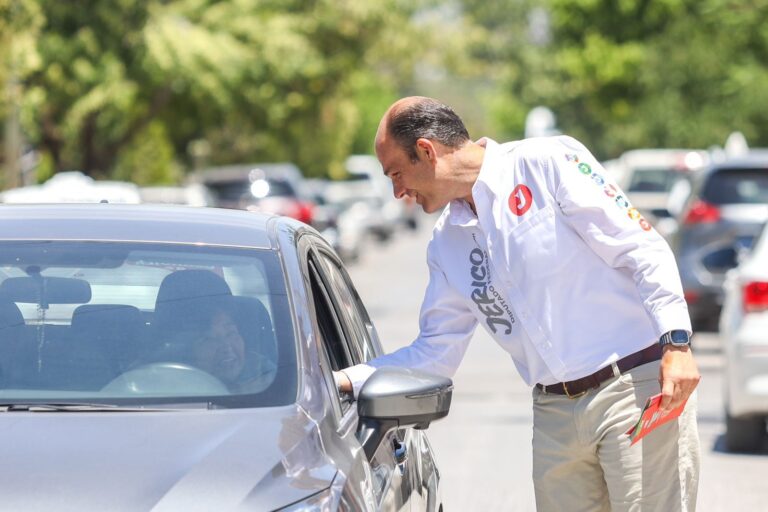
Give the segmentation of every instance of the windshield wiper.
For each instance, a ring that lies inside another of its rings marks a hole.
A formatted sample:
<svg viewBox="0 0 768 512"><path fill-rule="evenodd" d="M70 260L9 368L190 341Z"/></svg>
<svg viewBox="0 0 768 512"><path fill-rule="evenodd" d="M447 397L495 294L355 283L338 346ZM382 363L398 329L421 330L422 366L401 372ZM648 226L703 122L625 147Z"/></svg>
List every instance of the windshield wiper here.
<svg viewBox="0 0 768 512"><path fill-rule="evenodd" d="M111 404L91 403L6 403L0 405L0 412L90 412L94 411L103 412L138 412L167 411L171 409L154 406L150 407L136 406L124 406Z"/></svg>

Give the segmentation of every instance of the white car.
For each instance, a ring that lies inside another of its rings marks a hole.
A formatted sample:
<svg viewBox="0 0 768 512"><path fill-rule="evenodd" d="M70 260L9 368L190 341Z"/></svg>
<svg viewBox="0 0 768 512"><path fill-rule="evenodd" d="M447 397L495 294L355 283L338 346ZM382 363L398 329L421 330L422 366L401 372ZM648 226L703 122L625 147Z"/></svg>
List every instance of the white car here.
<svg viewBox="0 0 768 512"><path fill-rule="evenodd" d="M728 448L735 451L759 450L766 439L766 418L768 414L768 230L764 229L752 251L742 259L740 265L728 273L724 284L725 298L720 320L720 330L725 361L724 384L726 423L726 443Z"/></svg>
<svg viewBox="0 0 768 512"><path fill-rule="evenodd" d="M141 198L138 186L130 182L97 180L78 171L58 172L41 185L35 185L6 190L0 194L0 202L21 204L26 203L96 203L104 201L111 203L137 204L141 202Z"/></svg>

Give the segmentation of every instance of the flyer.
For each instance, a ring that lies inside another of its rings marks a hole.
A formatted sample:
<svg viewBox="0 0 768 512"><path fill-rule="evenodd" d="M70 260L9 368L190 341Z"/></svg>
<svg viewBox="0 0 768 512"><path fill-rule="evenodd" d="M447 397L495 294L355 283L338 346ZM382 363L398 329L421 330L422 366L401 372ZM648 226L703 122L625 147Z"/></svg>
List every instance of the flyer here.
<svg viewBox="0 0 768 512"><path fill-rule="evenodd" d="M687 400L676 408L665 414L660 410L661 394L657 394L648 398L638 421L626 434L630 436L631 440L631 445L633 445L656 428L678 417L682 412L687 402Z"/></svg>

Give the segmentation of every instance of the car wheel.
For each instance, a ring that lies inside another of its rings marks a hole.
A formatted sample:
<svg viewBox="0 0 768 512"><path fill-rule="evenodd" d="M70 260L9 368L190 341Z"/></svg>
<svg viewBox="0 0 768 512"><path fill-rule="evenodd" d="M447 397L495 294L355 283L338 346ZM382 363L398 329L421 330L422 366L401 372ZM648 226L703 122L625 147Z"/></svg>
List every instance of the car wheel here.
<svg viewBox="0 0 768 512"><path fill-rule="evenodd" d="M766 426L764 418L760 417L733 417L726 413L726 432L725 439L728 450L733 451L754 451L759 450L762 446L766 431Z"/></svg>

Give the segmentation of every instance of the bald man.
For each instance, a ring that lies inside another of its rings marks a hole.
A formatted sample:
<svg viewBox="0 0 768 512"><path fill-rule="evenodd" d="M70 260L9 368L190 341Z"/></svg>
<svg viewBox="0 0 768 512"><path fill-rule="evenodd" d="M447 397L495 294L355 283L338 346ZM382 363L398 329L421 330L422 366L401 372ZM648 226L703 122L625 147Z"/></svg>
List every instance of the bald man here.
<svg viewBox="0 0 768 512"><path fill-rule="evenodd" d="M383 116L375 140L376 153L399 198L412 197L427 213L442 211L426 253L430 276L420 315L420 331L416 340L395 352L335 373L340 389L356 394L378 366L404 366L452 377L459 365L478 323L510 354L518 373L533 388L533 473L537 510L695 510L699 470L699 447L694 390L701 379L690 348L691 325L676 264L668 245L633 206L593 156L579 141L567 136L528 139L500 144L487 138L473 143L460 117L449 107L431 98L409 97L394 103ZM637 422L646 399L660 392L665 413L686 404L680 417L663 425L633 446L626 432Z"/></svg>

